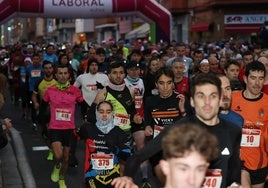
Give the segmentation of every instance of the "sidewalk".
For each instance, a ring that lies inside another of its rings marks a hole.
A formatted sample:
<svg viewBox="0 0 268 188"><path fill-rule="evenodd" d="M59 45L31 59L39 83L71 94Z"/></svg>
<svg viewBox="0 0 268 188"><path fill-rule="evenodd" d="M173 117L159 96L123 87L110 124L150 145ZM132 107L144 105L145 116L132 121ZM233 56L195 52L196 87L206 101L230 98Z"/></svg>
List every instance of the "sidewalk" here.
<svg viewBox="0 0 268 188"><path fill-rule="evenodd" d="M12 147L12 140L10 136L9 137L9 143L4 148L0 150L0 178L1 176L0 183L0 188L22 188L24 187L22 179L16 157L15 153Z"/></svg>
<svg viewBox="0 0 268 188"><path fill-rule="evenodd" d="M10 133L8 136L9 141L7 145L2 149L0 151L0 188L36 188L36 183L33 176L32 171L29 164L26 156L25 149L22 139L19 132L14 128L12 128L11 130L10 128Z"/></svg>

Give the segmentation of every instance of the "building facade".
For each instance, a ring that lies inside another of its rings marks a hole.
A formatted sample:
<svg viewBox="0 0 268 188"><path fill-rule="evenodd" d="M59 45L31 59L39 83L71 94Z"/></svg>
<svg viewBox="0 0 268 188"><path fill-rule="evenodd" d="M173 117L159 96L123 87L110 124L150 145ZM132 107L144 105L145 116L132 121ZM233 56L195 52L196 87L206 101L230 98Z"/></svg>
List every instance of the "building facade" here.
<svg viewBox="0 0 268 188"><path fill-rule="evenodd" d="M268 10L265 8L268 4L267 0L255 0L254 2L250 0L209 0L159 0L159 2L171 12L173 17L173 39L184 42L196 42L219 41L219 40L232 38L236 40L242 39L243 40L247 40L252 42L256 41L259 32L264 22L268 20Z"/></svg>

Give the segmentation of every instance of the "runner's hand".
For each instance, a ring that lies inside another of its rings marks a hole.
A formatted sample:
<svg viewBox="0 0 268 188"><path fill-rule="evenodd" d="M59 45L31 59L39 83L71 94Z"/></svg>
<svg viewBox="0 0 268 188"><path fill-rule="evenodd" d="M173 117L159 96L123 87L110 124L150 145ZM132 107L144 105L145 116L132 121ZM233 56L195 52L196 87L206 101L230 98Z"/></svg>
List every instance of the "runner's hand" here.
<svg viewBox="0 0 268 188"><path fill-rule="evenodd" d="M146 126L145 129L145 135L148 136L152 136L153 134L153 128L152 130L151 126Z"/></svg>
<svg viewBox="0 0 268 188"><path fill-rule="evenodd" d="M118 177L112 180L114 181L110 182L112 183L110 184L114 186L114 188L137 188L139 187L135 184L134 183L132 179L132 178L125 176L121 176L123 177Z"/></svg>

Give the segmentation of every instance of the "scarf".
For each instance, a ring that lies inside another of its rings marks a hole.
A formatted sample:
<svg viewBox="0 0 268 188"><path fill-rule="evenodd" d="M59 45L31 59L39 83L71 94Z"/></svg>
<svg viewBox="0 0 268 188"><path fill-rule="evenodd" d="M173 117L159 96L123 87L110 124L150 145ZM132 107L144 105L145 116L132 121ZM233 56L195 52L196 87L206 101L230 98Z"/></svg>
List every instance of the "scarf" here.
<svg viewBox="0 0 268 188"><path fill-rule="evenodd" d="M116 91L123 91L125 87L125 82L121 83L123 84L118 85L112 84L114 83L109 82L108 86L112 89Z"/></svg>
<svg viewBox="0 0 268 188"><path fill-rule="evenodd" d="M55 83L57 84L55 84L57 88L61 91L66 90L68 87L69 89L70 83L68 80L65 84L62 84L58 82Z"/></svg>
<svg viewBox="0 0 268 188"><path fill-rule="evenodd" d="M133 84L137 84L138 80L139 82L139 77L138 77L134 79L130 77L127 75L126 79L131 83Z"/></svg>
<svg viewBox="0 0 268 188"><path fill-rule="evenodd" d="M115 125L114 126L114 122L113 113L110 118L105 121L101 120L101 119L96 109L96 125L97 127L102 133L107 134L113 129Z"/></svg>

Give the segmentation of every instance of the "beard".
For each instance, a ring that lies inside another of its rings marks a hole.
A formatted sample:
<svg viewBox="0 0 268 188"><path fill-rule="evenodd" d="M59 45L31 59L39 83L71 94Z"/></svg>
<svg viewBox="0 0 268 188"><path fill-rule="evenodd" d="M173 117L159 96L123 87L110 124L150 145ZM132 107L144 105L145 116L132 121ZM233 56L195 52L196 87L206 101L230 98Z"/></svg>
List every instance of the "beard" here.
<svg viewBox="0 0 268 188"><path fill-rule="evenodd" d="M225 104L222 106L220 106L220 110L230 110L230 105L229 104Z"/></svg>
<svg viewBox="0 0 268 188"><path fill-rule="evenodd" d="M230 102L225 102L220 106L220 110L230 110L231 104Z"/></svg>
<svg viewBox="0 0 268 188"><path fill-rule="evenodd" d="M230 110L231 106L231 102L230 98L225 97L225 98L222 99L222 104L220 106L220 110Z"/></svg>

